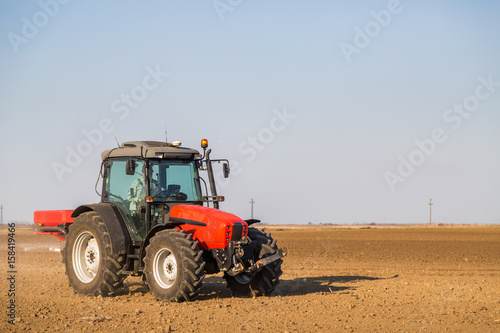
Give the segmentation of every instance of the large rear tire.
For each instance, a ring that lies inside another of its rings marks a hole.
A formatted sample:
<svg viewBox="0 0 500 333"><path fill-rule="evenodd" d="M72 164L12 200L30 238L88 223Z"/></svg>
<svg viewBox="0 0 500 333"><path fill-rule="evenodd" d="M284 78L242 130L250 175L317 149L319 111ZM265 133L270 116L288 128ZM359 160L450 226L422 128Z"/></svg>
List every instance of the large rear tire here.
<svg viewBox="0 0 500 333"><path fill-rule="evenodd" d="M124 276L119 273L123 266L119 263L124 261L122 257L112 252L111 239L107 228L100 215L93 211L86 212L78 216L70 227L69 232L66 238L66 245L63 250L63 259L70 284L76 293L84 295L99 296L97 295L108 296L114 294L118 289L122 287Z"/></svg>
<svg viewBox="0 0 500 333"><path fill-rule="evenodd" d="M205 264L202 258L202 252L198 247L198 242L193 240L191 235L184 232L173 229L158 232L152 239L146 250L146 255L144 260L146 281L151 291L158 300L177 302L189 301L195 298L198 294L201 288L204 275L204 268Z"/></svg>
<svg viewBox="0 0 500 333"><path fill-rule="evenodd" d="M228 286L235 296L261 296L270 295L275 289L279 283L279 278L282 274L281 266L283 261L280 259L268 265L267 265L259 272L253 276L242 275L232 276L226 273L224 275ZM258 255L254 260L258 260L277 253L278 248L275 241L270 234L266 233L255 228L250 227L248 233L248 237L253 241L257 242Z"/></svg>

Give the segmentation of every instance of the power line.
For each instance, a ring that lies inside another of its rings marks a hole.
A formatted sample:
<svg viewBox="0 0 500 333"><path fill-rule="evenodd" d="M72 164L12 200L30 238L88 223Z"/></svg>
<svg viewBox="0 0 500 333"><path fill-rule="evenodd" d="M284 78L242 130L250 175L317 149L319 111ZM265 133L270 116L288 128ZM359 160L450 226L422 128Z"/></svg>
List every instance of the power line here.
<svg viewBox="0 0 500 333"><path fill-rule="evenodd" d="M429 225L432 225L432 208L433 202L432 204L432 199L430 199L429 206L430 210L430 214Z"/></svg>
<svg viewBox="0 0 500 333"><path fill-rule="evenodd" d="M253 198L252 198L250 202L249 202L251 205L251 219L254 219L254 204L255 202Z"/></svg>

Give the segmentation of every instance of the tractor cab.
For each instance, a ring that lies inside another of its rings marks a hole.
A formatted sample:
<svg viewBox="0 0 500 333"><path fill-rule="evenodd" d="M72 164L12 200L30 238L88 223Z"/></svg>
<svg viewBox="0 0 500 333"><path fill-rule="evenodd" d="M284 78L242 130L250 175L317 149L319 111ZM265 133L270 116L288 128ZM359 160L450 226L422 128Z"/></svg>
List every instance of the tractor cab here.
<svg viewBox="0 0 500 333"><path fill-rule="evenodd" d="M115 204L123 217L129 229L132 240L137 241L144 240L148 232L155 226L169 221L170 211L175 205L201 205L211 202L217 203L224 199L221 197L202 195L202 183L207 193L206 182L199 176L199 171L207 170L207 163L212 163L209 158L209 154L205 153L206 161L197 150L180 147L180 142L169 143L150 141L139 141L135 142L126 142L119 148L108 150L102 153L103 165L103 189L102 202Z"/></svg>

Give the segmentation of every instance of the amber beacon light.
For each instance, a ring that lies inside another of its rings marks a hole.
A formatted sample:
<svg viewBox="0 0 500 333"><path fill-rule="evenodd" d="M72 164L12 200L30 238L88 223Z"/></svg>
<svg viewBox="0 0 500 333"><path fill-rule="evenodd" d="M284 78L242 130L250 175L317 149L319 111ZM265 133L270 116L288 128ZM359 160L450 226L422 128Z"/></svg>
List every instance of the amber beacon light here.
<svg viewBox="0 0 500 333"><path fill-rule="evenodd" d="M205 149L208 147L208 140L206 139L202 139L201 142L201 146L204 150Z"/></svg>

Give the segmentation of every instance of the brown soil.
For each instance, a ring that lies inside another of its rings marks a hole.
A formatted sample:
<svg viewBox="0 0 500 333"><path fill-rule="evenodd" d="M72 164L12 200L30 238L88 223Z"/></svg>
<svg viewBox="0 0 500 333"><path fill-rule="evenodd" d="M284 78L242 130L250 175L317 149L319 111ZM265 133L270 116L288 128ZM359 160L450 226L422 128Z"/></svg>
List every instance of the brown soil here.
<svg viewBox="0 0 500 333"><path fill-rule="evenodd" d="M54 236L35 236L31 228L18 227L16 231L16 291L17 317L14 325L7 323L6 309L8 305L6 275L7 267L3 264L0 302L2 309L0 331L69 332L95 331L124 332L251 332L259 331L288 332L332 332L336 331L359 332L415 331L500 332L500 227L392 228L360 229L308 228L274 228L265 226L279 240L278 245L287 247L290 253L284 260L282 282L272 297L244 298L233 298L220 275L206 277L200 297L196 301L178 304L158 302L139 278L126 278L124 292L114 297L86 297L75 295L69 286L59 252L54 251L60 244ZM6 229L1 229L1 255L4 264L7 256Z"/></svg>

